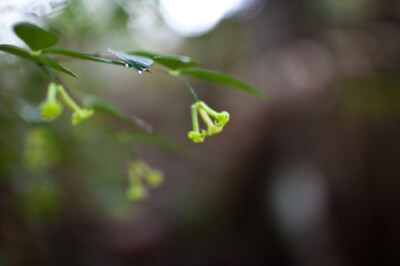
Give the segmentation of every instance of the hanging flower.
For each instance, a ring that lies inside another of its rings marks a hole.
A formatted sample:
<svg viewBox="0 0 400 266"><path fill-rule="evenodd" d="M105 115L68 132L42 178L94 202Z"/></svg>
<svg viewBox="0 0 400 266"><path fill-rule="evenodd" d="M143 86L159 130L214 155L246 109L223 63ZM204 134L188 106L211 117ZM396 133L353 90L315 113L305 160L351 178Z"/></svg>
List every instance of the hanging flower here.
<svg viewBox="0 0 400 266"><path fill-rule="evenodd" d="M50 83L48 87L47 95L46 100L41 103L39 109L40 107L40 113L43 120L47 121L51 121L58 117L61 113L63 109L63 107L60 101L58 101L56 96L57 92L57 85L54 83Z"/></svg>
<svg viewBox="0 0 400 266"><path fill-rule="evenodd" d="M224 126L226 125L229 120L230 116L228 112L224 111L220 112L216 112L216 111L212 109L203 102L199 101L191 105L192 122L193 126L193 130L188 133L188 137L196 143L203 142L206 136L210 136L218 133L222 131ZM207 127L207 130L200 130L198 119L198 113L199 113ZM216 119L213 122L212 118Z"/></svg>

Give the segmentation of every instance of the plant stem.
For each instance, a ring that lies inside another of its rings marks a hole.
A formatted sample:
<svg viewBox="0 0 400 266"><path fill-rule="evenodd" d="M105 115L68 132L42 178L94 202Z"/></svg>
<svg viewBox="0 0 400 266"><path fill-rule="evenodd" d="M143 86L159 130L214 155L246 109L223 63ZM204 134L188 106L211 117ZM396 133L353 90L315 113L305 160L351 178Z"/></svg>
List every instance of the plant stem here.
<svg viewBox="0 0 400 266"><path fill-rule="evenodd" d="M45 61L41 59L41 57L37 57L40 58L42 62L43 62L43 65L45 65L48 73L52 81L57 84L57 79L53 69L48 64L47 65Z"/></svg>
<svg viewBox="0 0 400 266"><path fill-rule="evenodd" d="M203 102L199 102L200 106L210 115L215 118L217 118L217 112L212 109Z"/></svg>
<svg viewBox="0 0 400 266"><path fill-rule="evenodd" d="M196 104L192 104L191 109L192 121L193 131L197 132L195 133L200 133L200 130L198 121L197 108Z"/></svg>
<svg viewBox="0 0 400 266"><path fill-rule="evenodd" d="M215 127L212 120L210 118L206 112L206 111L200 108L198 108L200 114L203 119L203 120L208 127Z"/></svg>
<svg viewBox="0 0 400 266"><path fill-rule="evenodd" d="M184 83L192 97L195 103L199 101L196 94L194 90L187 81L182 78L178 76L176 76L180 81Z"/></svg>
<svg viewBox="0 0 400 266"><path fill-rule="evenodd" d="M57 85L55 83L51 83L49 86L47 94L47 101L55 101L56 99L57 89Z"/></svg>
<svg viewBox="0 0 400 266"><path fill-rule="evenodd" d="M81 108L75 103L62 86L58 86L58 91L61 97L64 101L64 103L70 107L73 111L78 113L81 112Z"/></svg>

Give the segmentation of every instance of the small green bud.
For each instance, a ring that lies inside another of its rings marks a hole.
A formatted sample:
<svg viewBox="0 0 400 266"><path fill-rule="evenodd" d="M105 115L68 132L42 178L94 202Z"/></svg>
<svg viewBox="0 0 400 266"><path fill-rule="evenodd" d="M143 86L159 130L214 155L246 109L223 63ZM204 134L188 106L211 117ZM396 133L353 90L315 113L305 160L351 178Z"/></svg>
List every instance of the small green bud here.
<svg viewBox="0 0 400 266"><path fill-rule="evenodd" d="M51 121L58 117L61 113L63 109L63 108L62 104L58 101L57 100L51 101L45 100L47 101L42 102L40 106L40 112L42 119L47 121Z"/></svg>
<svg viewBox="0 0 400 266"><path fill-rule="evenodd" d="M163 181L163 176L162 172L155 170L154 170L147 174L146 179L147 182L150 187L158 187Z"/></svg>
<svg viewBox="0 0 400 266"><path fill-rule="evenodd" d="M222 113L217 113L217 116L215 118L218 120L214 122L217 127L222 127L226 125L230 118L230 116L228 112L224 111L220 112Z"/></svg>
<svg viewBox="0 0 400 266"><path fill-rule="evenodd" d="M205 138L207 134L208 133L204 130L203 129L201 133L194 131L190 131L188 134L189 139L192 139L195 143L199 143L204 142L204 138Z"/></svg>
<svg viewBox="0 0 400 266"><path fill-rule="evenodd" d="M93 109L89 109L83 108L77 111L72 114L72 125L76 125L80 123L82 120L90 118L94 113L94 111Z"/></svg>
<svg viewBox="0 0 400 266"><path fill-rule="evenodd" d="M61 103L58 101L56 96L57 92L57 86L54 82L50 83L48 87L46 100L41 103L39 109L40 107L40 111L42 119L47 121L51 121L58 117L62 111L63 108Z"/></svg>
<svg viewBox="0 0 400 266"><path fill-rule="evenodd" d="M126 193L127 197L131 200L136 201L142 200L146 198L147 198L148 194L147 190L145 189L143 185L139 184L135 184L130 187L129 188Z"/></svg>

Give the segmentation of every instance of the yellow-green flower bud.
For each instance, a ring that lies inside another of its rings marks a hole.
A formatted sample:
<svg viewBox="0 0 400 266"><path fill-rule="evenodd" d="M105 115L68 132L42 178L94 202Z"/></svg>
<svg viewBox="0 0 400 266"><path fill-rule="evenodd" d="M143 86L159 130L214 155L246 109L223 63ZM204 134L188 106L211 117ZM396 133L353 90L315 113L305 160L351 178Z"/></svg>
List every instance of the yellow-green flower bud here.
<svg viewBox="0 0 400 266"><path fill-rule="evenodd" d="M148 192L144 186L140 184L136 184L131 186L130 186L126 193L127 197L131 200L136 201L142 200L148 197Z"/></svg>
<svg viewBox="0 0 400 266"><path fill-rule="evenodd" d="M47 121L51 121L58 117L61 113L63 109L63 108L62 104L58 101L45 101L41 103L40 108L40 112L42 119Z"/></svg>
<svg viewBox="0 0 400 266"><path fill-rule="evenodd" d="M90 118L94 113L94 111L93 109L89 109L83 108L78 111L74 112L72 115L72 125L76 125L82 121L82 120Z"/></svg>
<svg viewBox="0 0 400 266"><path fill-rule="evenodd" d="M228 112L224 111L220 112L222 113L217 113L216 117L214 117L218 120L216 122L215 120L215 125L219 127L222 127L226 125L230 118L230 116Z"/></svg>
<svg viewBox="0 0 400 266"><path fill-rule="evenodd" d="M47 95L46 100L41 103L40 106L40 113L43 120L50 121L54 120L55 118L59 116L62 111L63 108L61 103L57 100L56 96L57 90L57 85L54 83L50 83L48 87Z"/></svg>
<svg viewBox="0 0 400 266"><path fill-rule="evenodd" d="M188 134L189 139L192 139L195 143L199 143L204 142L204 138L205 138L207 134L208 133L204 130L203 129L201 133L194 131L190 131Z"/></svg>
<svg viewBox="0 0 400 266"><path fill-rule="evenodd" d="M146 179L147 182L150 187L157 187L161 185L163 181L163 176L162 172L156 170L152 170L147 174Z"/></svg>

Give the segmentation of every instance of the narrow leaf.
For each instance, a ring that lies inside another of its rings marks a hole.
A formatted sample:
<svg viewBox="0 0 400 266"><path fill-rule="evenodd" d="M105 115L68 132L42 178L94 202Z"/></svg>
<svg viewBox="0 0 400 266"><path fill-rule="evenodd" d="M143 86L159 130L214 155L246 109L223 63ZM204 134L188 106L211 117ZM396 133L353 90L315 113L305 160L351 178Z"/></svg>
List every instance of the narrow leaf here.
<svg viewBox="0 0 400 266"><path fill-rule="evenodd" d="M10 53L23 58L42 64L46 64L56 69L74 77L77 78L77 76L72 72L66 68L62 66L56 62L46 57L33 54L28 50L16 46L10 45L0 45L0 50L6 52Z"/></svg>
<svg viewBox="0 0 400 266"><path fill-rule="evenodd" d="M58 40L57 36L33 24L24 22L14 25L14 31L18 37L22 40L33 50L38 50L49 47L56 43Z"/></svg>
<svg viewBox="0 0 400 266"><path fill-rule="evenodd" d="M140 75L143 71L148 71L148 68L154 64L154 60L145 57L135 56L134 56L108 49L108 51L116 56L125 62L127 67L131 67L136 70L137 70Z"/></svg>
<svg viewBox="0 0 400 266"><path fill-rule="evenodd" d="M11 45L4 44L0 44L0 50L5 52L13 54L17 56L21 57L34 61L39 62L36 60L36 56L32 55L31 54L29 50L15 46Z"/></svg>
<svg viewBox="0 0 400 266"><path fill-rule="evenodd" d="M125 64L115 61L95 56L82 53L69 50L61 48L47 48L42 50L42 54L54 54L68 56L81 59L99 62L117 65L121 65L124 66Z"/></svg>
<svg viewBox="0 0 400 266"><path fill-rule="evenodd" d="M169 69L174 70L186 68L190 68L195 67L201 65L201 63L189 57L185 56L168 56L160 55L153 53L141 51L135 51L126 53L136 55L147 57L152 59L157 63L162 65L168 68Z"/></svg>
<svg viewBox="0 0 400 266"><path fill-rule="evenodd" d="M167 140L161 137L154 135L155 134L136 132L126 132L118 134L119 140L124 143L135 142L143 143L148 144L167 150L183 155L189 155L189 152L184 148L178 144L169 140Z"/></svg>
<svg viewBox="0 0 400 266"><path fill-rule="evenodd" d="M63 72L67 74L76 78L78 78L75 74L68 69L62 66L56 62L48 58L42 56L38 56L44 63L52 67L53 68Z"/></svg>
<svg viewBox="0 0 400 266"><path fill-rule="evenodd" d="M195 67L201 65L201 63L188 57L182 56L156 56L154 59L156 62L172 70L174 70L186 68L190 68Z"/></svg>
<svg viewBox="0 0 400 266"><path fill-rule="evenodd" d="M116 118L120 120L130 122L135 124L136 125L137 125L134 119L132 119L116 110L115 107L108 104L96 101L97 102L92 102L88 104L88 107L95 109L97 111L110 116L114 118Z"/></svg>
<svg viewBox="0 0 400 266"><path fill-rule="evenodd" d="M134 55L150 58L152 59L157 56L160 56L160 54L152 53L153 52L141 51L128 51L130 52L125 52L125 53L130 55Z"/></svg>
<svg viewBox="0 0 400 266"><path fill-rule="evenodd" d="M94 109L98 113L102 113L116 119L130 123L131 123L138 128L143 130L146 132L151 132L152 128L152 125L139 118L125 115L119 111L112 105L111 104L99 101L92 98L90 98L85 100L85 106L87 106Z"/></svg>
<svg viewBox="0 0 400 266"><path fill-rule="evenodd" d="M218 84L229 86L233 88L247 92L251 94L255 95L260 98L265 99L268 97L258 90L251 86L245 83L227 75L217 72L208 70L200 69L181 69L179 73L186 75L196 78L211 82Z"/></svg>

